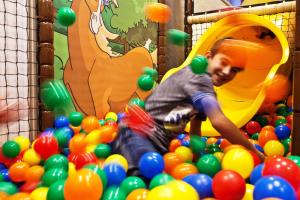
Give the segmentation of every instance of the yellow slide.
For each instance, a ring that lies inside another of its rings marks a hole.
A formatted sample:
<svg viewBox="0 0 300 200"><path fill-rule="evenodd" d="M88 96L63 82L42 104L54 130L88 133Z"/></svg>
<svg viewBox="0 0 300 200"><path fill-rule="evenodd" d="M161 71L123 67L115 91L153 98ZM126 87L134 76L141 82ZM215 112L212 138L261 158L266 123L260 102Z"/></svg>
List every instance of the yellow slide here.
<svg viewBox="0 0 300 200"><path fill-rule="evenodd" d="M197 55L204 55L205 52L209 50L216 40L227 37L232 37L236 39L241 39L256 42L263 46L264 48L259 49L247 59L247 64L245 70L237 75L234 80L223 86L215 88L222 109L225 114L233 123L239 127L244 126L256 113L262 104L265 98L265 88L267 83L272 79L279 69L288 72L291 68L282 64L287 62L289 55L289 48L287 40L283 32L270 21L259 16L250 14L234 14L226 17L217 22L203 35L199 39L185 61L181 66L169 70L165 75L162 80L163 81L182 68L190 64L193 58ZM219 135L216 130L212 127L208 119L202 125L201 132L203 136L215 136ZM271 30L275 35L275 39L267 36L260 40L259 35L267 29ZM189 124L186 129L189 130Z"/></svg>

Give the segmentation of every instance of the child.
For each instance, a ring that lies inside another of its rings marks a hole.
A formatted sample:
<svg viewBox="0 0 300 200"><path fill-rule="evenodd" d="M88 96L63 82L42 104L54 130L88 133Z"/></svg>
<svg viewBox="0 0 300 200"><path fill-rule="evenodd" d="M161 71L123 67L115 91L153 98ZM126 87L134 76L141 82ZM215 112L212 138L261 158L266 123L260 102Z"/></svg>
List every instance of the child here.
<svg viewBox="0 0 300 200"><path fill-rule="evenodd" d="M153 121L145 113L142 115L134 108L129 110L130 114L141 119L133 121L129 116L123 120L127 127L120 128L119 134L112 146L113 152L122 154L128 160L129 166L128 175L139 175L138 166L139 160L144 153L149 152L158 152L162 154L168 152L168 147L171 140L175 138L177 134L182 133L187 122L191 120L190 134L198 134L201 126L201 122L205 120L207 116L211 122L213 127L225 138L233 144L240 144L254 152L263 160L264 156L249 142L235 125L224 115L219 106L213 86L220 86L230 81L245 67L247 56L247 52L246 47L251 43L245 41L230 39L223 39L216 42L212 48L205 55L208 61L208 69L207 73L201 74L194 74L188 65L168 78L156 87L151 95L145 100L145 110L151 117Z"/></svg>

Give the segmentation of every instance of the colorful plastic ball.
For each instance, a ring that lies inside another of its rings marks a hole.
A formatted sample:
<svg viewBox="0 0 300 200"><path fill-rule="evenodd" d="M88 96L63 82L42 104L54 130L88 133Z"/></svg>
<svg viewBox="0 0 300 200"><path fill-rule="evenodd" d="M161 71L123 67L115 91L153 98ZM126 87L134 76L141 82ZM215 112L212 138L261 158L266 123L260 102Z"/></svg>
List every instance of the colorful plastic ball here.
<svg viewBox="0 0 300 200"><path fill-rule="evenodd" d="M76 167L76 169L80 169L84 166L88 164L90 164L94 163L94 164L98 162L97 158L94 154L90 152L90 153L73 154L73 153L70 154L68 160L69 158L69 161L74 163Z"/></svg>
<svg viewBox="0 0 300 200"><path fill-rule="evenodd" d="M171 141L169 145L169 150L170 152L174 152L177 148L181 146L181 141L178 139L175 139L171 140Z"/></svg>
<svg viewBox="0 0 300 200"><path fill-rule="evenodd" d="M106 125L101 127L100 126L99 130L101 133L101 142L104 143L109 143L113 141L116 137L117 135L116 128L114 126L110 126Z"/></svg>
<svg viewBox="0 0 300 200"><path fill-rule="evenodd" d="M201 199L204 198L208 197L212 197L214 196L212 190L212 178L209 176L205 174L192 174L194 175L190 175L184 178L183 181L184 181L191 185L196 190L198 194Z"/></svg>
<svg viewBox="0 0 300 200"><path fill-rule="evenodd" d="M206 72L207 71L208 63L207 58L204 56L196 56L192 61L190 65L192 72L196 74L202 74Z"/></svg>
<svg viewBox="0 0 300 200"><path fill-rule="evenodd" d="M26 173L27 172L29 168L29 164L28 164L24 162L17 162L13 164L9 169L9 175L11 180L15 182L21 182L25 181L25 177Z"/></svg>
<svg viewBox="0 0 300 200"><path fill-rule="evenodd" d="M46 200L47 196L47 193L49 188L47 187L39 187L35 189L35 191L34 189L30 195L31 200Z"/></svg>
<svg viewBox="0 0 300 200"><path fill-rule="evenodd" d="M3 144L2 148L2 152L5 157L10 158L14 158L18 156L20 152L21 149L19 144L17 142L13 141L9 140L11 141L7 141Z"/></svg>
<svg viewBox="0 0 300 200"><path fill-rule="evenodd" d="M265 164L260 164L256 166L252 171L250 177L250 183L254 185L263 175L262 176L262 172L264 165Z"/></svg>
<svg viewBox="0 0 300 200"><path fill-rule="evenodd" d="M2 169L1 171L0 169L0 173L4 181L11 181L9 175L9 170L7 169Z"/></svg>
<svg viewBox="0 0 300 200"><path fill-rule="evenodd" d="M283 200L296 200L296 193L292 186L285 180L283 178L276 176L267 176L262 178L256 182L253 194L254 200L257 200L271 197L274 198L279 198Z"/></svg>
<svg viewBox="0 0 300 200"><path fill-rule="evenodd" d="M145 189L137 189L133 191L127 196L126 200L146 200L147 198L147 196L149 192L149 190Z"/></svg>
<svg viewBox="0 0 300 200"><path fill-rule="evenodd" d="M59 9L57 13L57 18L59 23L64 26L68 26L72 25L75 21L76 19L76 15L74 11L69 7L63 7Z"/></svg>
<svg viewBox="0 0 300 200"><path fill-rule="evenodd" d="M68 127L61 127L63 128L56 129L53 136L55 137L58 143L59 147L63 148L68 146L68 144L70 140L74 134L72 129Z"/></svg>
<svg viewBox="0 0 300 200"><path fill-rule="evenodd" d="M165 167L164 171L168 172L166 173L171 173L171 172L175 167L181 163L183 163L183 160L180 159L179 155L173 152L168 152L170 153L166 153L163 157L165 165Z"/></svg>
<svg viewBox="0 0 300 200"><path fill-rule="evenodd" d="M145 183L141 178L134 176L130 176L128 177L122 181L121 185L120 186L121 190L123 190L127 196L129 194L136 189L145 188L146 188L146 184Z"/></svg>
<svg viewBox="0 0 300 200"><path fill-rule="evenodd" d="M192 164L188 163L182 163L178 165L172 170L171 175L176 179L182 179L188 176L193 174L197 174L198 172L198 170L196 166Z"/></svg>
<svg viewBox="0 0 300 200"><path fill-rule="evenodd" d="M218 159L214 156L210 154L208 154L203 156L197 161L196 165L199 171L200 172L204 174L208 175L212 177L218 172L221 170L221 165Z"/></svg>
<svg viewBox="0 0 300 200"><path fill-rule="evenodd" d="M253 200L253 194L254 186L250 184L246 184L246 191L244 197L243 196L242 200Z"/></svg>
<svg viewBox="0 0 300 200"><path fill-rule="evenodd" d="M287 122L288 121L284 118L280 119L277 119L274 124L275 124L275 128L276 127L280 125L286 124Z"/></svg>
<svg viewBox="0 0 300 200"><path fill-rule="evenodd" d="M17 136L14 140L19 146L20 148L20 152L22 152L26 150L30 147L30 142L29 138L23 137L25 136L19 135L21 136Z"/></svg>
<svg viewBox="0 0 300 200"><path fill-rule="evenodd" d="M154 81L152 77L148 75L143 75L139 77L138 82L138 84L137 82L139 88L144 91L148 91L151 90L154 84Z"/></svg>
<svg viewBox="0 0 300 200"><path fill-rule="evenodd" d="M108 156L104 163L104 166L115 163L116 164L117 164L123 167L126 172L127 172L128 168L128 163L125 157L119 154L112 154L114 155L110 155L109 158Z"/></svg>
<svg viewBox="0 0 300 200"><path fill-rule="evenodd" d="M256 132L260 132L261 128L260 124L258 122L254 121L251 121L247 123L246 128L247 132L252 135L253 134L258 133Z"/></svg>
<svg viewBox="0 0 300 200"><path fill-rule="evenodd" d="M175 152L179 157L179 158L185 162L186 161L192 161L193 157L193 154L190 148L183 146L178 147L175 151Z"/></svg>
<svg viewBox="0 0 300 200"><path fill-rule="evenodd" d="M292 155L288 156L287 158L291 160L300 167L300 156Z"/></svg>
<svg viewBox="0 0 300 200"><path fill-rule="evenodd" d="M256 134L251 135L251 139L254 140L258 140L259 136L259 133L254 133Z"/></svg>
<svg viewBox="0 0 300 200"><path fill-rule="evenodd" d="M47 159L44 165L45 171L47 171L51 169L57 168L60 169L65 169L63 170L68 171L68 160L65 156L58 154L54 154L56 155L53 155Z"/></svg>
<svg viewBox="0 0 300 200"><path fill-rule="evenodd" d="M119 186L121 183L126 177L126 172L123 167L118 164L113 163L111 164L105 165L103 169L107 176L108 180L108 184L109 186L114 185Z"/></svg>
<svg viewBox="0 0 300 200"><path fill-rule="evenodd" d="M110 118L111 119L112 119L116 122L118 119L118 117L116 113L112 112L108 112L105 116L105 120Z"/></svg>
<svg viewBox="0 0 300 200"><path fill-rule="evenodd" d="M34 150L39 154L41 158L45 160L52 155L56 154L60 150L58 150L59 148L57 140L56 141L55 137L49 136L42 136L44 137L39 137L36 141L34 145Z"/></svg>
<svg viewBox="0 0 300 200"><path fill-rule="evenodd" d="M297 190L300 185L300 170L298 166L291 160L287 158L281 157L277 157L279 158L274 158L270 159L265 162L265 166L263 170L263 176L278 176L283 178L286 180Z"/></svg>
<svg viewBox="0 0 300 200"><path fill-rule="evenodd" d="M120 112L117 114L118 118L118 122L119 122L125 117L126 113L124 112Z"/></svg>
<svg viewBox="0 0 300 200"><path fill-rule="evenodd" d="M0 182L0 191L3 192L4 192L9 195L12 195L18 192L18 189L16 185L12 183L8 182Z"/></svg>
<svg viewBox="0 0 300 200"><path fill-rule="evenodd" d="M266 90L265 89L266 95L266 99L265 101L274 103L283 99L289 94L290 87L290 83L288 79L289 78L285 76L280 74L276 74L273 79L267 83Z"/></svg>
<svg viewBox="0 0 300 200"><path fill-rule="evenodd" d="M107 185L107 176L105 172L97 165L93 164L87 164L89 165L85 165L84 168L89 169L95 172L100 178L102 183L103 189L105 189Z"/></svg>
<svg viewBox="0 0 300 200"><path fill-rule="evenodd" d="M81 123L83 119L83 115L79 112L71 112L69 115L68 119L71 125L76 127L81 125Z"/></svg>
<svg viewBox="0 0 300 200"><path fill-rule="evenodd" d="M69 122L67 117L63 116L59 116L55 118L54 124L55 128L60 128L64 127L69 126Z"/></svg>
<svg viewBox="0 0 300 200"><path fill-rule="evenodd" d="M52 168L54 169L50 169L44 173L43 178L42 176L42 181L43 185L48 187L52 185L54 183L59 180L64 180L68 177L68 173L63 169L62 169Z"/></svg>
<svg viewBox="0 0 300 200"><path fill-rule="evenodd" d="M283 145L285 149L285 154L284 152L285 156L290 150L291 144L291 139L289 138L286 139L281 141L281 142Z"/></svg>
<svg viewBox="0 0 300 200"><path fill-rule="evenodd" d="M19 192L15 194L10 196L4 200L31 200L30 195L27 193L23 193ZM0 198L1 200L1 195Z"/></svg>
<svg viewBox="0 0 300 200"><path fill-rule="evenodd" d="M151 190L156 187L162 185L164 185L173 180L175 179L171 176L167 174L161 173L163 174L159 174L154 177L151 181L149 187L150 191Z"/></svg>
<svg viewBox="0 0 300 200"><path fill-rule="evenodd" d="M248 178L250 175L254 167L254 161L252 156L248 151L244 149L237 148L231 150L226 153L225 154L222 161L222 169L232 170L238 173L244 178Z"/></svg>
<svg viewBox="0 0 300 200"><path fill-rule="evenodd" d="M154 152L147 152L149 153L145 153L140 159L139 164L139 169L141 174L147 178L151 179L152 178L163 171L164 169L164 160L162 156L158 153Z"/></svg>
<svg viewBox="0 0 300 200"><path fill-rule="evenodd" d="M35 149L30 149L26 150L23 156L22 160L32 166L34 165L38 165L40 163L41 159L39 155L40 154L38 154L33 150Z"/></svg>
<svg viewBox="0 0 300 200"><path fill-rule="evenodd" d="M169 43L175 45L182 46L186 45L190 37L190 35L182 31L174 29L170 29L169 31L168 29L167 35L167 39Z"/></svg>
<svg viewBox="0 0 300 200"><path fill-rule="evenodd" d="M65 180L60 180L58 181L57 181L50 186L48 191L47 194L47 200L63 200L65 199L64 194L64 190Z"/></svg>
<svg viewBox="0 0 300 200"><path fill-rule="evenodd" d="M100 125L98 121L97 117L93 116L88 116L84 118L81 124L82 129L86 132L88 133L92 131L93 130L97 129L101 126Z"/></svg>
<svg viewBox="0 0 300 200"><path fill-rule="evenodd" d="M111 147L109 145L105 144L98 144L94 150L94 152L98 159L99 158L107 158L111 153Z"/></svg>
<svg viewBox="0 0 300 200"><path fill-rule="evenodd" d="M144 67L143 70L144 74L151 76L156 82L158 79L158 73L156 69L149 67Z"/></svg>
<svg viewBox="0 0 300 200"><path fill-rule="evenodd" d="M101 199L104 200L125 200L126 198L126 193L119 187L115 186L111 186L109 187L105 190L103 195Z"/></svg>
<svg viewBox="0 0 300 200"><path fill-rule="evenodd" d="M68 200L98 200L101 198L102 194L103 188L101 180L97 174L91 170L87 169L81 169L68 177L65 183L64 191L65 199Z"/></svg>
<svg viewBox="0 0 300 200"><path fill-rule="evenodd" d="M144 9L147 20L148 19L154 22L162 23L166 23L170 20L171 16L171 10L167 5L160 3L150 3L146 5Z"/></svg>
<svg viewBox="0 0 300 200"><path fill-rule="evenodd" d="M44 168L42 166L36 165L37 166L33 166L28 169L25 174L25 181L28 182L35 182L40 181L44 173Z"/></svg>
<svg viewBox="0 0 300 200"><path fill-rule="evenodd" d="M255 121L259 123L261 127L263 127L267 125L268 125L268 120L265 116L261 115L259 115L255 117Z"/></svg>
<svg viewBox="0 0 300 200"><path fill-rule="evenodd" d="M244 195L246 191L246 185L245 181L241 175L234 171L230 170L222 170L215 175L213 179L212 185L212 189L215 197L219 200L228 200L226 199L235 200L241 200Z"/></svg>
<svg viewBox="0 0 300 200"><path fill-rule="evenodd" d="M275 128L275 132L279 140L283 140L289 138L290 136L291 131L289 127L285 125L280 125Z"/></svg>
<svg viewBox="0 0 300 200"><path fill-rule="evenodd" d="M19 191L21 192L30 193L36 189L36 188L41 186L41 185L40 181L32 181L30 182L26 182L22 185L19 187Z"/></svg>
<svg viewBox="0 0 300 200"><path fill-rule="evenodd" d="M267 142L264 147L264 151L267 156L275 156L273 155L283 156L284 154L284 147L279 141L275 140L271 140Z"/></svg>
<svg viewBox="0 0 300 200"><path fill-rule="evenodd" d="M274 131L268 130L263 130L265 131L261 131L259 135L258 142L259 140L259 144L261 147L265 147L264 146L268 141L273 140L278 140L278 139Z"/></svg>
<svg viewBox="0 0 300 200"><path fill-rule="evenodd" d="M205 151L206 146L206 142L202 140L202 138L200 136L192 135L190 137L190 147L193 152L194 153L198 154Z"/></svg>

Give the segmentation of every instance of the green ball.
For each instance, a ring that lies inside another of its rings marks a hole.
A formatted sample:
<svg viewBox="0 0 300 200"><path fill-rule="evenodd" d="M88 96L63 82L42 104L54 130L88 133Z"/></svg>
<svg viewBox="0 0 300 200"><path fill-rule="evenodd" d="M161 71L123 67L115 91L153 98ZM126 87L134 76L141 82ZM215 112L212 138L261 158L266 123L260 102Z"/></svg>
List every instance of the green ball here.
<svg viewBox="0 0 300 200"><path fill-rule="evenodd" d="M156 187L162 185L164 185L173 180L175 179L171 176L167 174L159 174L157 175L152 179L150 183L149 188L151 190Z"/></svg>
<svg viewBox="0 0 300 200"><path fill-rule="evenodd" d="M98 159L99 158L107 158L111 153L111 147L109 145L105 144L98 144L94 150L94 152Z"/></svg>
<svg viewBox="0 0 300 200"><path fill-rule="evenodd" d="M252 135L251 138L253 140L258 140L259 134L260 133L256 133Z"/></svg>
<svg viewBox="0 0 300 200"><path fill-rule="evenodd" d="M208 63L207 58L203 56L198 56L194 58L191 63L190 66L193 72L193 73L198 74L202 74L206 72L207 71Z"/></svg>
<svg viewBox="0 0 300 200"><path fill-rule="evenodd" d="M275 121L275 127L279 126L280 125L288 123L287 122L287 120L285 119L279 119Z"/></svg>
<svg viewBox="0 0 300 200"><path fill-rule="evenodd" d="M152 77L148 75L142 75L138 80L138 86L141 90L146 91L148 91L152 89L154 84L154 81Z"/></svg>
<svg viewBox="0 0 300 200"><path fill-rule="evenodd" d="M168 30L167 34L167 38L168 42L175 45L182 46L186 45L190 37L190 35L182 31L174 29L169 29L171 30Z"/></svg>
<svg viewBox="0 0 300 200"><path fill-rule="evenodd" d="M59 9L57 14L57 18L59 23L64 26L68 26L72 25L75 21L76 19L76 15L74 11L69 7L63 7Z"/></svg>
<svg viewBox="0 0 300 200"><path fill-rule="evenodd" d="M222 152L222 150L218 147L214 147L210 149L209 148L208 153L213 154L217 152Z"/></svg>
<svg viewBox="0 0 300 200"><path fill-rule="evenodd" d="M74 112L70 113L70 114L68 118L71 125L76 127L81 125L82 119L83 121L83 117L82 113L78 112Z"/></svg>
<svg viewBox="0 0 300 200"><path fill-rule="evenodd" d="M67 158L64 156L60 154L56 154L54 155L53 155L46 160L44 167L45 171L47 171L51 169L62 169L66 171L68 171L69 167L69 163Z"/></svg>
<svg viewBox="0 0 300 200"><path fill-rule="evenodd" d="M291 155L291 156L286 157L291 160L300 167L300 156Z"/></svg>
<svg viewBox="0 0 300 200"><path fill-rule="evenodd" d="M98 121L100 125L100 126L104 126L106 122L106 120L100 119L102 120L98 120Z"/></svg>
<svg viewBox="0 0 300 200"><path fill-rule="evenodd" d="M121 190L123 190L126 194L126 195L130 194L133 190L141 188L146 188L146 185L142 179L138 177L134 176L130 176L128 177L122 181L121 185L120 186Z"/></svg>
<svg viewBox="0 0 300 200"><path fill-rule="evenodd" d="M50 186L48 191L47 194L47 200L65 200L64 194L64 190L65 180L61 180L57 181Z"/></svg>
<svg viewBox="0 0 300 200"><path fill-rule="evenodd" d="M136 105L144 109L145 109L145 102L138 98L134 98L130 100L129 105Z"/></svg>
<svg viewBox="0 0 300 200"><path fill-rule="evenodd" d="M54 183L57 181L61 180L65 180L68 176L68 174L64 169L60 169L54 168L55 169L51 169L47 171L46 171L42 178L43 187L44 186L49 187Z"/></svg>
<svg viewBox="0 0 300 200"><path fill-rule="evenodd" d="M149 67L145 67L144 69L144 73L145 75L149 75L151 77L156 81L158 80L158 74L157 70L154 69Z"/></svg>
<svg viewBox="0 0 300 200"><path fill-rule="evenodd" d="M0 182L1 182L5 181L3 176L4 175L0 174Z"/></svg>
<svg viewBox="0 0 300 200"><path fill-rule="evenodd" d="M289 109L287 106L280 106L279 109L278 107L276 111L277 115L283 116L287 114Z"/></svg>
<svg viewBox="0 0 300 200"><path fill-rule="evenodd" d="M70 139L70 135L67 133L66 133L64 128L58 128L60 129L56 129L53 135L54 135L55 139L56 138L59 145L59 147L63 148L68 146L68 143Z"/></svg>
<svg viewBox="0 0 300 200"><path fill-rule="evenodd" d="M288 152L289 154L290 148L291 139L289 138L285 139L280 142L283 144L285 152L284 153L285 156Z"/></svg>
<svg viewBox="0 0 300 200"><path fill-rule="evenodd" d="M100 168L99 167L99 166L93 164L89 164L89 165L84 166L84 168L89 169L95 172L100 178L104 189L105 187L106 189L107 183L107 176L105 172Z"/></svg>
<svg viewBox="0 0 300 200"><path fill-rule="evenodd" d="M264 126L268 125L268 119L264 116L260 115L256 117L255 120L257 122L262 126L260 127L264 127Z"/></svg>
<svg viewBox="0 0 300 200"><path fill-rule="evenodd" d="M19 155L21 149L20 148L19 144L17 142L10 140L6 142L5 142L2 147L2 152L5 157L10 158L14 158Z"/></svg>
<svg viewBox="0 0 300 200"><path fill-rule="evenodd" d="M126 193L119 187L113 186L111 186L105 190L103 195L101 199L102 200L125 200L126 198Z"/></svg>
<svg viewBox="0 0 300 200"><path fill-rule="evenodd" d="M206 144L204 141L202 141L201 137L197 135L191 135L190 138L190 147L193 152L193 153L198 154L202 152L205 152Z"/></svg>
<svg viewBox="0 0 300 200"><path fill-rule="evenodd" d="M199 171L204 174L208 175L212 177L218 172L221 170L221 165L218 159L214 156L210 154L207 154L203 156L197 161L196 165Z"/></svg>
<svg viewBox="0 0 300 200"><path fill-rule="evenodd" d="M10 182L0 182L0 192L3 192L9 195L12 195L18 192L18 189L16 185Z"/></svg>

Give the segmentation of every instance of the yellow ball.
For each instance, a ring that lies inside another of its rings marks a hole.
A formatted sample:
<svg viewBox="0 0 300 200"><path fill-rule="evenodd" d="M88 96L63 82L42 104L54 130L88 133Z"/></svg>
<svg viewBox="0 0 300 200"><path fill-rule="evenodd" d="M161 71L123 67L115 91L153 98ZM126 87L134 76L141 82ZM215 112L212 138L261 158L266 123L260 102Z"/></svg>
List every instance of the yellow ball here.
<svg viewBox="0 0 300 200"><path fill-rule="evenodd" d="M38 188L33 191L32 192L30 195L31 200L47 200L47 197L48 187L40 187Z"/></svg>
<svg viewBox="0 0 300 200"><path fill-rule="evenodd" d="M31 149L26 150L23 156L22 160L30 165L30 166L37 165L40 163L41 159L39 155L34 151L35 150L31 148Z"/></svg>
<svg viewBox="0 0 300 200"><path fill-rule="evenodd" d="M220 152L215 152L213 155L218 159L220 163L221 163L224 156L224 153Z"/></svg>
<svg viewBox="0 0 300 200"><path fill-rule="evenodd" d="M98 129L94 129L96 130L92 130L90 133L89 132L86 136L84 140L85 140L85 144L88 145L96 145L100 143L101 143L101 131Z"/></svg>
<svg viewBox="0 0 300 200"><path fill-rule="evenodd" d="M70 176L76 173L76 167L74 163L70 162L68 164L68 169L69 167L68 171L68 175Z"/></svg>
<svg viewBox="0 0 300 200"><path fill-rule="evenodd" d="M175 152L179 157L181 160L185 162L186 161L192 161L193 157L193 154L190 148L183 146L179 146L181 147L176 148Z"/></svg>
<svg viewBox="0 0 300 200"><path fill-rule="evenodd" d="M20 148L20 150L21 152L28 149L30 145L30 141L29 138L27 138L23 136L19 136L15 138L15 142L19 144Z"/></svg>
<svg viewBox="0 0 300 200"><path fill-rule="evenodd" d="M91 153L89 152L94 152L95 149L97 145L92 145L94 144L86 146L86 152Z"/></svg>
<svg viewBox="0 0 300 200"><path fill-rule="evenodd" d="M118 164L124 168L127 173L128 167L128 163L126 159L126 158L121 155L117 154L112 154L114 155L110 155L109 158L108 156L103 165L105 166L109 164L114 163Z"/></svg>
<svg viewBox="0 0 300 200"><path fill-rule="evenodd" d="M222 162L222 167L223 169L232 170L238 173L245 179L249 177L254 167L254 161L252 156L247 150L240 148L236 148L229 150L224 156Z"/></svg>
<svg viewBox="0 0 300 200"><path fill-rule="evenodd" d="M284 154L284 150L285 152L284 146L279 141L275 140L271 140L269 141L265 144L264 148L263 148L266 155L268 156L272 156L276 155L279 156L283 156Z"/></svg>
<svg viewBox="0 0 300 200"><path fill-rule="evenodd" d="M253 200L253 196L254 186L250 184L246 184L246 191L244 197L243 196L242 200Z"/></svg>
<svg viewBox="0 0 300 200"><path fill-rule="evenodd" d="M105 119L109 119L107 118L113 119L116 123L118 119L118 118L117 114L113 112L109 112L105 115Z"/></svg>

